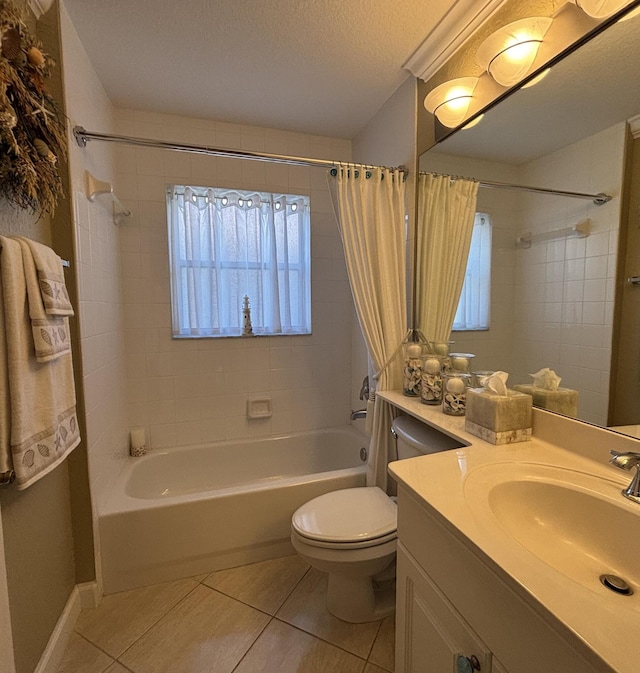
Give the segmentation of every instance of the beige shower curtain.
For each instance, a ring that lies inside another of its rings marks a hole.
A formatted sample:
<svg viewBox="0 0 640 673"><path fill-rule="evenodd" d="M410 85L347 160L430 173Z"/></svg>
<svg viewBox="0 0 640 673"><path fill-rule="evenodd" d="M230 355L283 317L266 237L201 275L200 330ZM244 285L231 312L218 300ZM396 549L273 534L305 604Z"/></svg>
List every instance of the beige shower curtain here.
<svg viewBox="0 0 640 673"><path fill-rule="evenodd" d="M471 180L441 175L423 173L418 176L418 211L416 233L416 325L430 341L443 342L449 339L463 283L472 235L477 197L478 183Z"/></svg>
<svg viewBox="0 0 640 673"><path fill-rule="evenodd" d="M396 355L406 333L406 289L405 284L406 264L405 187L402 174L388 169L343 165L334 177L330 173L328 177L334 209L343 243L350 283L358 317L375 377L372 383L378 390L398 389L401 385L401 357ZM391 405L376 397L374 408L368 467L367 484L388 490L387 465L389 459L396 458L390 430L393 415Z"/></svg>

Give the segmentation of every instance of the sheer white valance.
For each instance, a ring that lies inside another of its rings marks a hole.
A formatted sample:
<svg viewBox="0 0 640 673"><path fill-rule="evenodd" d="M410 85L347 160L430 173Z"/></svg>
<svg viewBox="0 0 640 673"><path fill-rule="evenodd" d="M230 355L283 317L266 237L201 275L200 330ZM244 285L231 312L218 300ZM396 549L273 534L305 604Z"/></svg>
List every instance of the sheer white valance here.
<svg viewBox="0 0 640 673"><path fill-rule="evenodd" d="M169 241L171 270L173 334L180 337L236 336L241 334L243 322L242 310L244 295L249 297L254 334L302 334L311 332L310 297L310 229L309 198L304 196L185 186L174 186L168 192Z"/></svg>

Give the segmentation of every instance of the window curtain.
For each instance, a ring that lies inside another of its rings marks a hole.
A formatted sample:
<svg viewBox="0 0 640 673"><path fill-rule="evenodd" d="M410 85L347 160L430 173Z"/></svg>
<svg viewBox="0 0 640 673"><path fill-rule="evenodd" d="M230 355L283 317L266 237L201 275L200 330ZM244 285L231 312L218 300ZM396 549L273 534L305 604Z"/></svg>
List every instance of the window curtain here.
<svg viewBox="0 0 640 673"><path fill-rule="evenodd" d="M174 336L229 336L241 334L243 297L249 296L254 334L310 333L309 243L308 206L302 197L187 187L175 187L169 195L170 249L171 256Z"/></svg>
<svg viewBox="0 0 640 673"><path fill-rule="evenodd" d="M377 390L400 389L402 380L401 357L395 357L407 331L406 309L405 188L402 174L385 169L341 166L333 178L330 170L328 178L334 210L342 239L349 278L357 314L366 345L374 378L373 384ZM387 462L395 457L395 448L390 431L393 415L391 406L376 396L375 403L368 405L368 414L373 413L367 479L367 484L390 492L394 485L387 477Z"/></svg>
<svg viewBox="0 0 640 673"><path fill-rule="evenodd" d="M416 230L416 325L430 341L443 342L449 339L464 279L475 217L478 183L470 180L435 174L419 174L418 179L418 212Z"/></svg>

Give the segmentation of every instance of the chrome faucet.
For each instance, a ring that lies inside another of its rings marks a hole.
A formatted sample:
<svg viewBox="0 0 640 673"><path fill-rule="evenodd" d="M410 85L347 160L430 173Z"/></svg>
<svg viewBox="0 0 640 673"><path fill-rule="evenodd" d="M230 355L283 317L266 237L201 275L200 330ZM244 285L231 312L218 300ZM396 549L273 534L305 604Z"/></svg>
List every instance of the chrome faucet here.
<svg viewBox="0 0 640 673"><path fill-rule="evenodd" d="M621 453L612 450L610 453L612 457L609 462L620 469L629 470L635 467L636 472L629 486L621 491L624 496L629 499L640 504L640 453L630 452Z"/></svg>
<svg viewBox="0 0 640 673"><path fill-rule="evenodd" d="M352 411L350 416L351 420L361 419L366 418L367 414L367 410L365 409L360 409L362 410L358 410Z"/></svg>

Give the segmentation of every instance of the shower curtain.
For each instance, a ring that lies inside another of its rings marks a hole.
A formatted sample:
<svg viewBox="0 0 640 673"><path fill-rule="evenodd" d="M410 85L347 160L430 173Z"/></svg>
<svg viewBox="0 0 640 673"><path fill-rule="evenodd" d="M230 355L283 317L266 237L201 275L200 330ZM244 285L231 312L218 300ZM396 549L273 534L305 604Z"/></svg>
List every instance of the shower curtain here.
<svg viewBox="0 0 640 673"><path fill-rule="evenodd" d="M342 165L339 169L329 171L328 180L335 214L342 239L351 288L361 329L363 334L374 375L373 385L379 390L400 389L402 377L398 351L406 333L406 321L405 187L402 174L388 169L348 165ZM394 485L387 477L387 462L396 456L390 429L393 413L389 404L376 396L373 411L373 421L368 464L367 485L378 486L389 493Z"/></svg>
<svg viewBox="0 0 640 673"><path fill-rule="evenodd" d="M464 279L471 240L477 199L478 182L444 175L421 173L418 177L418 212L416 230L416 295L415 302L417 327L430 341L445 342L449 339Z"/></svg>

